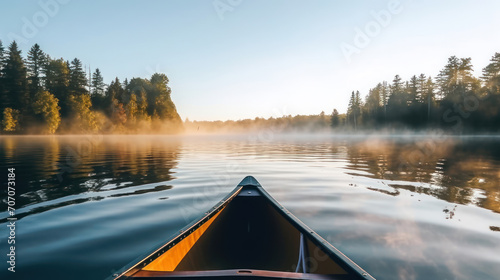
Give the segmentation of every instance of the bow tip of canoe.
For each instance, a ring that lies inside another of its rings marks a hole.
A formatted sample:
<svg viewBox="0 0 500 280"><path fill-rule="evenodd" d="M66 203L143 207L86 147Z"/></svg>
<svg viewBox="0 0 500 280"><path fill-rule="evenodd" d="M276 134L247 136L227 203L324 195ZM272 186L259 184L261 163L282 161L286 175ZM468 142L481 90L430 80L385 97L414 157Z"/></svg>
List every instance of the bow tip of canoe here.
<svg viewBox="0 0 500 280"><path fill-rule="evenodd" d="M239 186L250 186L261 187L260 183L252 176L248 175L250 176L246 176L238 185Z"/></svg>

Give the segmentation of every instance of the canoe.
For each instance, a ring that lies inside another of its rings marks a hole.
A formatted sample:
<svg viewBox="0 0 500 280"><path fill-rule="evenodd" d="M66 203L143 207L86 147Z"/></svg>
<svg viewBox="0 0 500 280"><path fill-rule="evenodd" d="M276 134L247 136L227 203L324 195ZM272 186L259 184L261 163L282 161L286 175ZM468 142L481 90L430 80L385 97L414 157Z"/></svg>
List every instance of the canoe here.
<svg viewBox="0 0 500 280"><path fill-rule="evenodd" d="M365 280L374 278L294 216L268 194L254 177L246 176L234 190L201 217L185 227L155 249L134 261L109 278L118 280L131 279L137 280L154 279L240 279L346 279Z"/></svg>

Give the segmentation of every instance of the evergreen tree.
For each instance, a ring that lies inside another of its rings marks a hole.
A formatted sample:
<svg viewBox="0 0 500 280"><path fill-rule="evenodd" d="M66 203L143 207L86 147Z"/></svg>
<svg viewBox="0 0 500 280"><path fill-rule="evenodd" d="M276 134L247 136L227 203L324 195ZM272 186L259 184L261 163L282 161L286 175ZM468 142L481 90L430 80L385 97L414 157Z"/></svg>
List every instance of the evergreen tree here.
<svg viewBox="0 0 500 280"><path fill-rule="evenodd" d="M61 114L63 118L69 116L69 110L68 101L70 93L69 89L70 71L69 66L63 58L54 60L49 58L44 70L45 74L45 86L47 90L52 94L59 100L59 105L61 108Z"/></svg>
<svg viewBox="0 0 500 280"><path fill-rule="evenodd" d="M4 75L5 55L5 50L3 46L1 39L0 41L0 111L1 113L5 109L6 103L5 103L7 99L6 94L4 88Z"/></svg>
<svg viewBox="0 0 500 280"><path fill-rule="evenodd" d="M397 123L402 121L402 117L408 112L407 108L408 102L408 97L407 91L405 87L405 83L404 83L399 75L396 75L394 78L392 83L390 87L390 95L388 100L387 111L387 119L389 122L393 122Z"/></svg>
<svg viewBox="0 0 500 280"><path fill-rule="evenodd" d="M112 116L116 110L115 106L117 106L122 103L120 101L122 96L124 95L124 90L118 78L115 78L115 80L111 82L106 91L105 102L105 106L107 115L112 118Z"/></svg>
<svg viewBox="0 0 500 280"><path fill-rule="evenodd" d="M459 102L460 98L463 98L468 90L471 90L474 82L475 82L472 73L472 69L471 58L463 58L459 59L455 56L453 56L448 59L447 65L440 72L437 80L440 87L441 98L452 100L450 101L455 102Z"/></svg>
<svg viewBox="0 0 500 280"><path fill-rule="evenodd" d="M91 84L92 90L91 94L94 96L99 95L104 95L105 86L102 75L99 69L100 68L97 68L92 76L92 80Z"/></svg>
<svg viewBox="0 0 500 280"><path fill-rule="evenodd" d="M426 100L427 108L427 121L430 122L431 116L431 112L434 102L435 90L435 86L433 81L431 77L429 77L425 85L425 95L424 99Z"/></svg>
<svg viewBox="0 0 500 280"><path fill-rule="evenodd" d="M350 123L352 120L352 124L355 130L356 129L357 129L359 114L359 91L356 92L352 91L349 103L348 109L348 113L347 113L349 121Z"/></svg>
<svg viewBox="0 0 500 280"><path fill-rule="evenodd" d="M399 109L400 107L404 107L406 104L406 100L404 88L404 84L400 76L396 75L393 80L393 82L391 86L390 87L390 96L388 100L388 106L392 109Z"/></svg>
<svg viewBox="0 0 500 280"><path fill-rule="evenodd" d="M418 104L420 100L420 96L418 88L419 85L417 76L415 75L411 77L409 82L408 85L408 100L410 104L410 105L414 106Z"/></svg>
<svg viewBox="0 0 500 280"><path fill-rule="evenodd" d="M93 106L94 109L98 111L105 111L107 106L110 105L106 103L105 89L106 85L103 81L103 77L98 67L92 76L91 83L91 99Z"/></svg>
<svg viewBox="0 0 500 280"><path fill-rule="evenodd" d="M154 104L156 96L154 92L155 92L153 86L149 80L145 79L138 78L134 78L129 81L127 88L128 94L134 94L141 97L141 98L141 102L145 101L147 106L142 106L145 108L148 115L152 115L154 110ZM145 95L145 98L142 98L143 95Z"/></svg>
<svg viewBox="0 0 500 280"><path fill-rule="evenodd" d="M437 81L439 85L441 98L451 95L452 92L458 83L458 71L460 60L455 56L453 56L448 59L448 63L440 72L437 78Z"/></svg>
<svg viewBox="0 0 500 280"><path fill-rule="evenodd" d="M359 91L356 91L355 100L355 127L356 129L358 125L361 124L362 116L361 109L363 104L362 103L360 93Z"/></svg>
<svg viewBox="0 0 500 280"><path fill-rule="evenodd" d="M380 92L381 96L381 100L384 111L384 121L388 120L387 119L387 108L388 102L390 95L390 89L386 81L384 81L381 86Z"/></svg>
<svg viewBox="0 0 500 280"><path fill-rule="evenodd" d="M339 126L340 121L339 116L339 114L337 110L338 109L334 109L331 116L331 120L330 124L332 128L335 128ZM187 123L187 118L186 121Z"/></svg>
<svg viewBox="0 0 500 280"><path fill-rule="evenodd" d="M2 74L4 66L5 58L5 50L2 42L0 39L0 75Z"/></svg>
<svg viewBox="0 0 500 280"><path fill-rule="evenodd" d="M5 131L18 131L26 124L32 127L40 127L38 120L43 120L43 133L55 133L61 123L68 128L73 125L80 130L74 132L94 132L98 125L106 123L104 116L99 117L90 107L103 110L119 125L125 124L128 118L130 125L141 123L141 128L151 123L151 116L154 112L162 127L166 120L176 124L183 125L170 96L171 90L168 84L169 80L165 74L156 73L149 79L134 78L130 81L126 79L123 86L117 78L106 90L102 75L99 69L87 79L80 60L75 58L71 63L62 59L52 59L42 51L38 44L32 45L25 62L15 41L10 44L7 53L0 40L0 109L2 113L2 124ZM86 94L91 93L92 98Z"/></svg>
<svg viewBox="0 0 500 280"><path fill-rule="evenodd" d="M417 96L419 96L419 102L426 104L428 103L428 101L426 97L426 87L427 79L426 75L422 73L422 74L419 75L416 81L416 88Z"/></svg>
<svg viewBox="0 0 500 280"><path fill-rule="evenodd" d="M87 80L85 72L82 67L82 62L78 59L76 58L71 62L70 67L70 76L69 87L70 93L75 95L86 94L88 93L87 88L86 90L87 84Z"/></svg>
<svg viewBox="0 0 500 280"><path fill-rule="evenodd" d="M46 56L44 52L43 52L38 44L35 44L29 51L27 57L27 64L26 62L28 72L29 80L29 84L30 98L33 99L38 92L42 89L42 77L41 77L43 70L42 70L46 62Z"/></svg>
<svg viewBox="0 0 500 280"><path fill-rule="evenodd" d="M495 54L491 59L489 64L483 69L482 73L483 73L482 77L481 77L486 87L486 88L490 94L496 94L496 95L500 94L500 53L495 53Z"/></svg>
<svg viewBox="0 0 500 280"><path fill-rule="evenodd" d="M10 45L7 57L4 64L3 75L4 82L5 98L3 101L4 108L7 107L20 110L22 115L25 112L30 103L27 85L27 71L19 49L17 44L14 40Z"/></svg>
<svg viewBox="0 0 500 280"><path fill-rule="evenodd" d="M374 88L369 90L369 92L366 98L365 104L362 109L363 113L363 119L364 124L375 125L380 118L381 100L380 101L381 96L382 84L380 83Z"/></svg>

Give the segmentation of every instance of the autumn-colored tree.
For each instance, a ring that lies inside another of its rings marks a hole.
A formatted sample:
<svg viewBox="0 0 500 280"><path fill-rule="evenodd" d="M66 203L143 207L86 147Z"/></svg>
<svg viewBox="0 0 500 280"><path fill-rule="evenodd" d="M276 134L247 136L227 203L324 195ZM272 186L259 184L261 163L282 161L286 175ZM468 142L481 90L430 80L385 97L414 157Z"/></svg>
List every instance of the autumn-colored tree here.
<svg viewBox="0 0 500 280"><path fill-rule="evenodd" d="M35 113L41 116L44 122L45 126L44 132L50 134L54 134L58 128L61 122L60 109L58 105L59 100L53 95L47 91L36 93L35 97L35 101L33 104L33 109Z"/></svg>
<svg viewBox="0 0 500 280"><path fill-rule="evenodd" d="M9 132L13 132L19 130L19 120L20 114L19 110L14 109L10 108L5 108L3 112L2 127L3 131Z"/></svg>
<svg viewBox="0 0 500 280"><path fill-rule="evenodd" d="M138 108L137 102L137 98L135 94L131 94L130 99L127 105L126 111L127 117L127 122L129 126L134 126L137 124Z"/></svg>
<svg viewBox="0 0 500 280"><path fill-rule="evenodd" d="M99 128L96 119L95 113L91 109L92 104L91 102L90 95L86 94L81 94L79 95L70 95L68 100L70 111L71 111L70 116L71 128L78 127L78 132L89 133L96 132Z"/></svg>
<svg viewBox="0 0 500 280"><path fill-rule="evenodd" d="M119 129L122 129L122 127L127 121L127 114L125 109L123 105L123 103L118 102L117 98L112 100L111 111L111 118L113 123L118 126Z"/></svg>

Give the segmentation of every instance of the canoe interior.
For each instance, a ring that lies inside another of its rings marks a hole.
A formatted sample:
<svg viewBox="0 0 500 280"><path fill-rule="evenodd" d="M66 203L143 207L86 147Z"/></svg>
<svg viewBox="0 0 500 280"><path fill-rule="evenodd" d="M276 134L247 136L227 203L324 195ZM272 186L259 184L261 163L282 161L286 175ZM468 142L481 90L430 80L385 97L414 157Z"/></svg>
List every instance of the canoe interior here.
<svg viewBox="0 0 500 280"><path fill-rule="evenodd" d="M161 257L147 266L142 270L157 271L193 271L243 269L267 270L289 272L295 272L298 259L300 239L300 232L285 219L269 202L264 196L246 196L238 195L224 208L207 229L184 256L178 255L182 258L176 267L163 268L161 262L165 261ZM314 272L320 274L343 274L347 273L309 240L307 242L308 256L316 257L317 268Z"/></svg>
<svg viewBox="0 0 500 280"><path fill-rule="evenodd" d="M259 186L242 186L234 191L230 197L214 207L212 212L189 227L185 233L178 236L122 274L115 279L182 279L233 278L284 279L374 279L370 277L364 277L339 257L321 243L320 239L312 237L313 232L306 227L302 227L292 221L291 215L275 201ZM301 237L304 242L303 249L305 253L306 273L303 273L302 265L296 273L299 256Z"/></svg>

